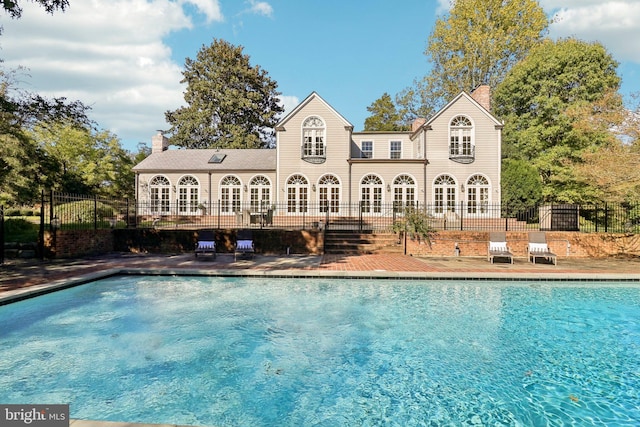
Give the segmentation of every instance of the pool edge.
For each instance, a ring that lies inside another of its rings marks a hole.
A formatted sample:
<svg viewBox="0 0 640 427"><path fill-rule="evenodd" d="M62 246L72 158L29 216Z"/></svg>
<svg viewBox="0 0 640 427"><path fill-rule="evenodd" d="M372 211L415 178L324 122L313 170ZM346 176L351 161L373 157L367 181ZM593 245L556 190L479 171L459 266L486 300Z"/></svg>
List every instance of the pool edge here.
<svg viewBox="0 0 640 427"><path fill-rule="evenodd" d="M57 280L53 282L10 291L6 291L0 294L0 306L88 283L93 281L120 275L187 276L230 277L269 277L292 278L314 278L359 279L430 280L475 280L546 281L583 281L587 282L602 281L621 281L640 282L640 274L628 273L575 273L559 272L533 273L519 272L515 274L511 272L423 272L401 271L358 271L280 270L251 270L223 269L219 270L201 269L165 269L120 267L108 269L75 277Z"/></svg>

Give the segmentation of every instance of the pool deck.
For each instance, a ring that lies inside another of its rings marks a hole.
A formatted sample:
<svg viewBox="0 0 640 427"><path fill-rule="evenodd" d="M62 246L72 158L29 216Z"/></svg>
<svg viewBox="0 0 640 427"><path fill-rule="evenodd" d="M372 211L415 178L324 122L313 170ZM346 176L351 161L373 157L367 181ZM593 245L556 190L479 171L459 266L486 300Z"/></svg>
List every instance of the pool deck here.
<svg viewBox="0 0 640 427"><path fill-rule="evenodd" d="M181 274L198 275L312 277L415 278L549 280L629 280L640 281L640 258L609 258L605 259L559 258L558 265L543 263L532 264L525 258L515 258L513 264L498 262L492 264L484 257L416 257L393 254L361 255L326 255L256 256L252 259L241 259L234 261L233 254L218 254L215 260L210 256L201 256L196 259L193 254L160 255L154 254L129 254L113 253L108 255L70 260L6 260L0 267L0 304L5 303L67 286L119 274ZM85 420L70 420L70 427L175 427L170 424L156 425Z"/></svg>
<svg viewBox="0 0 640 427"><path fill-rule="evenodd" d="M489 263L485 257L415 257L398 254L351 255L309 255L269 256L257 255L252 259L234 259L233 254L220 254L214 259L209 255L196 257L192 254L177 254L173 255L112 253L105 255L80 259L39 260L6 260L0 267L0 302L70 284L118 274L157 274L222 275L303 277L307 276L385 278L439 278L484 279L640 280L640 258L607 258L597 259L575 258L559 258L557 265L539 262L534 264L523 258L515 258L513 264L502 262Z"/></svg>

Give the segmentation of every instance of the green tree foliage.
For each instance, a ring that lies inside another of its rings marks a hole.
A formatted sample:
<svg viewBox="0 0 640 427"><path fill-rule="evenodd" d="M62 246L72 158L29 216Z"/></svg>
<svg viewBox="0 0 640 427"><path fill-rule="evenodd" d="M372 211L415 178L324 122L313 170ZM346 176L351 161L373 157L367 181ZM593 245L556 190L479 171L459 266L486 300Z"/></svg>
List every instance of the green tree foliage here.
<svg viewBox="0 0 640 427"><path fill-rule="evenodd" d="M507 214L514 214L522 212L538 203L542 200L542 183L540 177L536 168L526 161L518 159L505 159L502 163L501 183L502 195L502 205L508 210Z"/></svg>
<svg viewBox="0 0 640 427"><path fill-rule="evenodd" d="M78 101L68 103L65 98L47 99L39 95L17 90L16 86L17 74L22 70L14 70L7 72L0 70L0 199L5 203L29 203L36 199L41 188L52 184L58 166L34 141L29 132L38 124L62 120L66 120L80 126L87 126L91 123L86 114L88 108Z"/></svg>
<svg viewBox="0 0 640 427"><path fill-rule="evenodd" d="M402 118L388 93L384 93L381 97L372 103L367 109L372 115L365 119L364 128L365 131L398 131L409 130L408 126L402 124Z"/></svg>
<svg viewBox="0 0 640 427"><path fill-rule="evenodd" d="M134 182L132 169L134 160L132 155L121 147L120 142L116 136L107 131L96 131L67 124L39 125L33 130L33 137L38 146L57 167L55 180L49 188L65 192L84 194L97 194L102 196L121 197L130 197L134 187Z"/></svg>
<svg viewBox="0 0 640 427"><path fill-rule="evenodd" d="M269 146L274 142L274 128L279 115L285 110L279 104L277 85L260 66L251 66L249 56L243 53L243 47L237 47L223 40L214 39L213 43L200 49L195 60L187 58L182 83L188 84L184 96L187 106L165 113L167 122L172 126L170 131L172 144L188 148L257 148Z"/></svg>
<svg viewBox="0 0 640 427"><path fill-rule="evenodd" d="M603 144L611 138L609 128L615 123L611 112L621 109L622 103L620 97L616 95L620 82L616 70L617 64L601 44L584 42L574 39L564 39L557 41L546 41L532 51L528 57L512 69L494 93L495 113L505 121L503 136L503 152L505 156L527 160L535 166L542 178L544 199L551 201L578 202L587 201L596 195L576 175L572 164L579 162L583 151L591 146Z"/></svg>
<svg viewBox="0 0 640 427"><path fill-rule="evenodd" d="M457 0L452 2L452 7L448 15L438 19L429 38L425 54L429 59L432 66L431 74L415 82L413 88L407 90L399 96L399 104L408 111L420 114L424 116L449 101L463 90L470 92L482 83L494 88L502 81L509 70L526 56L531 49L542 41L546 33L549 22L537 0Z"/></svg>

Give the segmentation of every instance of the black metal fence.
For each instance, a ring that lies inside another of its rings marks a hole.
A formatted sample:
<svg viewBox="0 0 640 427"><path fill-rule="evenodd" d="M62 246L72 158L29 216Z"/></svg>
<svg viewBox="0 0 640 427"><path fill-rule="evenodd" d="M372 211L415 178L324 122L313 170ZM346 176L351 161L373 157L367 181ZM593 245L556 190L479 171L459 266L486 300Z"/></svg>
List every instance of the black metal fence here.
<svg viewBox="0 0 640 427"><path fill-rule="evenodd" d="M74 229L78 230L87 229L124 228L135 226L135 217L133 208L130 204L128 199L122 199L104 198L93 195L83 195L55 192L42 192L41 211L41 230L47 229L52 230L59 229L64 230Z"/></svg>
<svg viewBox="0 0 640 427"><path fill-rule="evenodd" d="M373 231L389 231L394 229L394 225L402 221L408 209L415 210L424 214L434 230L487 231L521 231L544 230L625 233L640 232L640 204L607 203L590 205L556 204L544 204L524 209L517 209L497 204L473 204L461 203L445 206L433 204L416 204L408 206L396 203L389 204L360 202L351 204L284 202L259 206L251 203L213 202L203 205L191 206L185 203L172 203L168 202L136 202L135 207L135 223L137 227L172 228L181 229L200 228L236 228L347 229Z"/></svg>
<svg viewBox="0 0 640 427"><path fill-rule="evenodd" d="M328 202L324 203L284 202L264 204L218 201L195 205L165 201L132 202L128 200L103 198L95 196L51 192L42 194L41 221L41 231L59 229L150 228L176 229L271 228L300 229L347 229L367 231L393 231L395 225L401 223L408 209L415 210L425 215L433 230L488 231L530 231L534 230L627 233L640 233L640 203L607 203L588 205L562 204L545 204L520 209L498 204L475 204L461 203L445 205L429 204L404 205L396 203L387 204L370 202L361 202L349 204Z"/></svg>
<svg viewBox="0 0 640 427"><path fill-rule="evenodd" d="M5 255L4 256L5 238L4 215L4 206L0 205L0 264L3 264Z"/></svg>

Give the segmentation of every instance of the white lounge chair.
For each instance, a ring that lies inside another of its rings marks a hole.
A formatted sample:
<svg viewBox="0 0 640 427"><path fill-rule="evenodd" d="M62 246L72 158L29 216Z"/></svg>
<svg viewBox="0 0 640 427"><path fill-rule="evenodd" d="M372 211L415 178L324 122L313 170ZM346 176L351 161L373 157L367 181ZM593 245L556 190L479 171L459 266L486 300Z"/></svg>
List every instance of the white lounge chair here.
<svg viewBox="0 0 640 427"><path fill-rule="evenodd" d="M249 255L252 259L256 250L254 245L252 231L247 229L238 230L236 243L234 251L234 260L237 260L237 255Z"/></svg>
<svg viewBox="0 0 640 427"><path fill-rule="evenodd" d="M506 233L502 232L491 232L490 234L488 248L488 259L493 265L495 257L499 258L508 259L512 265L513 263L513 255L510 251L507 245L506 238Z"/></svg>
<svg viewBox="0 0 640 427"><path fill-rule="evenodd" d="M212 253L214 260L216 257L216 252L215 233L210 230L204 230L199 232L198 233L198 240L196 244L195 253L195 257L197 258L199 253L201 254Z"/></svg>
<svg viewBox="0 0 640 427"><path fill-rule="evenodd" d="M555 265L557 265L557 255L550 251L546 239L546 234L543 232L529 232L528 257L530 262L536 263L536 258L543 258L551 262Z"/></svg>

